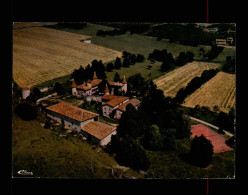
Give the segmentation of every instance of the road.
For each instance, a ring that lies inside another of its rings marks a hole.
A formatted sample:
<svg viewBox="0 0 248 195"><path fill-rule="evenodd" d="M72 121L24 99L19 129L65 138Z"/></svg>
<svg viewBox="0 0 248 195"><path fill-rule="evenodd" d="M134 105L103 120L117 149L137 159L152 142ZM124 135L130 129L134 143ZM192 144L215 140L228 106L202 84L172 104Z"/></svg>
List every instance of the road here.
<svg viewBox="0 0 248 195"><path fill-rule="evenodd" d="M205 121L192 117L188 115L185 116L193 120L201 123L213 128L217 130L220 128L218 127L213 125ZM227 135L232 137L233 135L233 134L227 131L223 130L225 133Z"/></svg>

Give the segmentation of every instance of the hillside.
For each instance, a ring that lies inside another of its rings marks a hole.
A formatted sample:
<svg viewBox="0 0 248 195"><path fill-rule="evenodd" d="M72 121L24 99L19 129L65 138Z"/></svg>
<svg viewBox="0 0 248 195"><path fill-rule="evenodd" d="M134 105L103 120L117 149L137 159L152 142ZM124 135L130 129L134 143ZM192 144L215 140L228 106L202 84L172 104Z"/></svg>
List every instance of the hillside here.
<svg viewBox="0 0 248 195"><path fill-rule="evenodd" d="M42 128L37 120L29 121L22 121L17 115L13 114L12 143L12 173L14 177L21 177L16 172L20 170L26 170L29 172L34 172L32 177L51 178L105 178L114 178L112 175L112 168L115 170L114 175L118 178L123 172L113 157L98 148L93 149L91 144L83 142L72 136L66 139L59 137L51 130ZM125 173L139 177L143 176L130 169L129 168ZM92 161L92 167L90 166Z"/></svg>

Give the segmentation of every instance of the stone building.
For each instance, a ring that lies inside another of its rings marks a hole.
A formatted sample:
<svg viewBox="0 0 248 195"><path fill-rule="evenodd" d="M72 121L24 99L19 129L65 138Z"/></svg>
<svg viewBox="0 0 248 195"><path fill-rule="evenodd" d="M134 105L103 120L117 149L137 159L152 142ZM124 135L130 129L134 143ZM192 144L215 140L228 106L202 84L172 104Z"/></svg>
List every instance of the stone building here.
<svg viewBox="0 0 248 195"><path fill-rule="evenodd" d="M73 79L72 82L72 86L71 84L72 91L72 95L80 97L84 97L91 96L99 92L99 88L98 87L99 85L102 81L102 79L98 79L95 71L94 74L94 75L92 80L87 80L89 81L82 83L84 84L77 85ZM121 92L123 92L122 91L126 93L127 91L127 83L125 77L125 75L122 82L123 83L117 82L108 82L112 89L117 88L118 91ZM113 94L113 91L112 92Z"/></svg>
<svg viewBox="0 0 248 195"><path fill-rule="evenodd" d="M77 132L82 134L88 138L88 139L97 144L104 145L108 144L111 139L111 136L116 133L116 127L97 121L99 120L99 114L94 113L84 109L73 106L71 104L64 102L60 102L60 103L47 107L47 116L61 124L63 125L61 126L66 126L73 130L77 131Z"/></svg>

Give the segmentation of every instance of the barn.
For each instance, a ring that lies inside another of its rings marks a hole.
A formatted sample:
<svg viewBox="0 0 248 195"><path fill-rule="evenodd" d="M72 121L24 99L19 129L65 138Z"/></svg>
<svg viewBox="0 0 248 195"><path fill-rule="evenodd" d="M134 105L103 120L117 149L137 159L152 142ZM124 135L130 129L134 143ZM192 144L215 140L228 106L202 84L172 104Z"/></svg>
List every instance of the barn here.
<svg viewBox="0 0 248 195"><path fill-rule="evenodd" d="M94 113L84 109L73 106L71 104L64 102L60 102L60 103L47 107L47 116L52 119L56 121L64 126L66 126L73 130L74 130L81 134L85 135L88 139L97 144L104 145L108 144L111 140L111 136L116 133L116 127L97 121L99 120L99 114Z"/></svg>

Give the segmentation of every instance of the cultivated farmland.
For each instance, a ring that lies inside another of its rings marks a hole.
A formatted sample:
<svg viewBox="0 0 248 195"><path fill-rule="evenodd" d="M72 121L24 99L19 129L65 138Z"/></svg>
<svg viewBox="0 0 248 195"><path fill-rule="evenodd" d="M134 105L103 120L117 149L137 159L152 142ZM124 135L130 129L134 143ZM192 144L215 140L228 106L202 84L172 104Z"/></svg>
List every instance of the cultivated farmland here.
<svg viewBox="0 0 248 195"><path fill-rule="evenodd" d="M174 97L175 97L177 93L181 88L186 87L189 82L195 77L201 75L204 70L211 69L217 69L221 65L217 63L199 62L195 61L191 63L189 63L168 73L154 80L154 82L157 86L157 87L163 91L165 96Z"/></svg>
<svg viewBox="0 0 248 195"><path fill-rule="evenodd" d="M219 110L225 112L229 112L231 108L235 106L235 102L236 98L235 97L236 85L235 83L236 79L236 75L222 72L219 72L218 74L202 86L192 94L188 97L185 100L184 106L189 107L194 107L197 105L202 106L206 106L213 110L214 106L218 106Z"/></svg>
<svg viewBox="0 0 248 195"><path fill-rule="evenodd" d="M97 45L80 42L80 40L88 38L88 36L77 34L41 27L32 27L30 28L26 28L13 31L13 80L21 87L27 87L29 88L36 85L50 80L56 78L71 74L72 71L81 65L85 67L95 59L104 61L103 63L114 60L117 56L121 57L121 52L120 52Z"/></svg>

